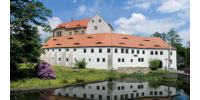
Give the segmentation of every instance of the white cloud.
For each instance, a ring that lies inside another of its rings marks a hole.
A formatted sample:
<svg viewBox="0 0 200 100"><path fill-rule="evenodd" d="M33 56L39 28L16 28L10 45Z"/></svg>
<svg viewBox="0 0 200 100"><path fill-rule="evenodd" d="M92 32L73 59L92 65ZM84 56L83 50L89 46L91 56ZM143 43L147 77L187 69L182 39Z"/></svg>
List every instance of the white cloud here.
<svg viewBox="0 0 200 100"><path fill-rule="evenodd" d="M179 34L181 39L183 39L182 42L182 43L185 48L186 44L190 41L190 29L187 29L180 31L176 34Z"/></svg>
<svg viewBox="0 0 200 100"><path fill-rule="evenodd" d="M139 3L132 6L135 7L143 9L148 9L150 7L150 3L149 2L145 2L143 3Z"/></svg>
<svg viewBox="0 0 200 100"><path fill-rule="evenodd" d="M186 19L190 19L190 10L187 10L183 12L179 12L178 15L180 18Z"/></svg>
<svg viewBox="0 0 200 100"><path fill-rule="evenodd" d="M76 3L77 1L78 0L73 0L73 3Z"/></svg>
<svg viewBox="0 0 200 100"><path fill-rule="evenodd" d="M133 4L134 0L129 0L125 3L129 4Z"/></svg>
<svg viewBox="0 0 200 100"><path fill-rule="evenodd" d="M190 7L190 0L163 0L163 2L160 2L163 4L161 6L157 8L157 11L159 11L163 13L170 13L180 11L184 11L189 9Z"/></svg>
<svg viewBox="0 0 200 100"><path fill-rule="evenodd" d="M49 24L50 25L52 30L56 28L58 24L62 23L62 22L59 17L51 17L53 18L49 19L48 18ZM42 29L43 28L39 26L38 29L39 30L39 34L41 34L42 41L44 44L44 40L49 36L52 36L52 33L48 33L43 31Z"/></svg>
<svg viewBox="0 0 200 100"><path fill-rule="evenodd" d="M82 5L78 7L78 13L79 15L83 15L85 12L87 8L85 5Z"/></svg>
<svg viewBox="0 0 200 100"><path fill-rule="evenodd" d="M116 20L114 24L118 26L115 32L119 33L130 34L140 33L151 34L155 33L156 31L161 32L167 32L172 28L178 28L182 25L186 23L185 22L170 18L157 19L151 20L148 19L143 15L139 13L140 14L133 13L131 18L128 19L124 17L122 17L117 20Z"/></svg>

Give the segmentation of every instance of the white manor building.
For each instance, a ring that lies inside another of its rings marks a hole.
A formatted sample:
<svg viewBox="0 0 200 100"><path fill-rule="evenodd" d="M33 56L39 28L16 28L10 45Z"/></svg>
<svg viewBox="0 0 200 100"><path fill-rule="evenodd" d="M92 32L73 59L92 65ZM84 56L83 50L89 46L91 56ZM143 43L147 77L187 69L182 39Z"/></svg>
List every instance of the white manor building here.
<svg viewBox="0 0 200 100"><path fill-rule="evenodd" d="M65 97L65 99L70 99L69 97L74 98L83 98L91 100L128 100L135 99L140 100L136 98L143 98L142 100L168 100L168 96L175 96L177 91L175 87L170 87L162 85L155 89L150 87L149 86L149 82L134 83L120 82L115 82L116 85L113 86L113 90L110 90L108 87L108 81L105 82L104 82L89 84L85 85L84 88L78 87L68 87L64 88L56 89L54 94L52 95L55 95L58 100L60 96L61 97ZM63 100L64 100L64 98L62 98Z"/></svg>
<svg viewBox="0 0 200 100"><path fill-rule="evenodd" d="M41 59L45 61L46 61L52 65L65 66L69 66L67 67L74 66L75 61L84 59L87 63L86 68L111 69L111 68L118 69L118 67L149 67L149 63L148 63L151 58L157 58L161 60L160 68L164 68L168 66L168 60L169 46L165 41L158 37L142 37L116 33L97 33L93 34L87 34L75 35L55 37L50 38L46 43L46 44L41 47L41 49L44 49L46 53L41 55ZM172 48L171 53L171 61L172 59L171 68L173 69L177 69L177 57L176 48L170 47Z"/></svg>

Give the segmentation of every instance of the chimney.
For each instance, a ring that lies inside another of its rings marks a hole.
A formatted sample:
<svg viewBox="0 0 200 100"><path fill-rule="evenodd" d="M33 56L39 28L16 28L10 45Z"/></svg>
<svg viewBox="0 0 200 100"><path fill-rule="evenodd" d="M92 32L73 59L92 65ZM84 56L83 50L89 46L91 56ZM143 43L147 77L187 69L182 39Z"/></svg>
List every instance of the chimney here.
<svg viewBox="0 0 200 100"><path fill-rule="evenodd" d="M72 22L75 20L72 18L71 21Z"/></svg>

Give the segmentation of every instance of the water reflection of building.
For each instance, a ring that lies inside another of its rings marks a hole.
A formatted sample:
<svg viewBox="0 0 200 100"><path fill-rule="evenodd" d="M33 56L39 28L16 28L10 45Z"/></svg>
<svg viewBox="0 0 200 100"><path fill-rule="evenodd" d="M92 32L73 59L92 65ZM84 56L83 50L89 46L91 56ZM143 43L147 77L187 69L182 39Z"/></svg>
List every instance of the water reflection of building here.
<svg viewBox="0 0 200 100"><path fill-rule="evenodd" d="M56 89L54 95L57 96L64 96L77 98L94 99L112 100L127 99L136 98L149 97L147 98L156 97L158 98L163 97L168 97L168 87L162 85L156 88L156 89L149 87L149 82L135 83L129 83L119 82L115 82L115 85L109 86L109 82L100 82L102 83L98 83L88 84L82 87L72 87ZM177 95L176 94L176 88L172 87L169 87L170 91L169 92L171 96Z"/></svg>

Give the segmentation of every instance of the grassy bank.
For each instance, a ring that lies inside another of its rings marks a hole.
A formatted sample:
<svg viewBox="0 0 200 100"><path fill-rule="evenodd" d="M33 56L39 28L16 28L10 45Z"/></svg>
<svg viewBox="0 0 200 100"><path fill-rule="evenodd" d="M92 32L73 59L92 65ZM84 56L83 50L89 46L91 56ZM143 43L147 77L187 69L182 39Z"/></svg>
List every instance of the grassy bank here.
<svg viewBox="0 0 200 100"><path fill-rule="evenodd" d="M58 86L65 85L73 83L75 83L83 81L87 82L88 81L102 80L109 79L110 77L109 73L107 70L103 69L93 69L89 68L83 69L78 69L78 71L74 71L72 68L72 67L52 66L56 73L56 79L48 80L42 80L34 76L34 68L28 68L24 67L27 66L24 64L20 64L23 66L19 68L19 75L11 78L10 81L10 88L25 88L32 87L49 86ZM117 73L116 73L114 77L119 77L123 74Z"/></svg>
<svg viewBox="0 0 200 100"><path fill-rule="evenodd" d="M175 72L170 72L167 70L153 70L150 72L161 73L177 73Z"/></svg>
<svg viewBox="0 0 200 100"><path fill-rule="evenodd" d="M42 80L36 77L34 72L35 72L34 68L28 68L24 67L27 66L24 64L20 64L23 66L19 68L19 74L16 76L11 78L10 81L10 88L24 88L33 87L52 86L60 86L69 84L74 83L91 81L102 80L113 78L116 78L121 76L126 77L138 78L139 74L137 73L128 74L122 73L116 73L113 71L108 71L104 69L91 69L93 68L78 69L78 71L75 71L71 68L73 67L56 66L52 66L56 73L56 77L55 79L47 80ZM169 79L168 77L164 76L160 76L153 74L143 74L143 75L141 78L141 79L146 80L150 80L154 81L163 80L177 81L177 79ZM163 71L157 70L159 71L152 71L155 72L165 72Z"/></svg>

